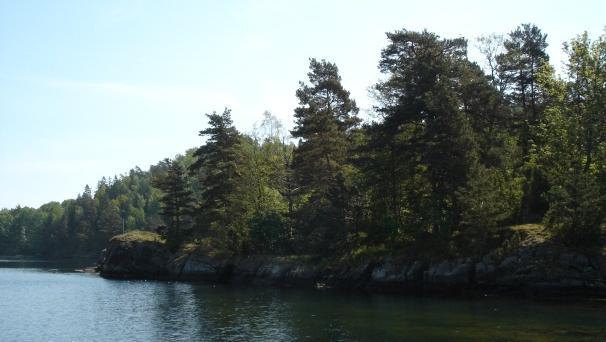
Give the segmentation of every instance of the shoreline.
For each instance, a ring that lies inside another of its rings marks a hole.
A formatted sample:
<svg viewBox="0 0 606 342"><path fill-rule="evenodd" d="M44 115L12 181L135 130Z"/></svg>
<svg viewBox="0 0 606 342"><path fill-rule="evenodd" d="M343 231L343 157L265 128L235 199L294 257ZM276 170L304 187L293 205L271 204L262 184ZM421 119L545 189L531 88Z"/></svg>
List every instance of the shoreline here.
<svg viewBox="0 0 606 342"><path fill-rule="evenodd" d="M101 277L116 279L135 279L221 283L336 290L419 295L474 296L492 295L549 298L587 298L606 299L606 289L604 259L603 255L588 255L565 249L549 243L536 243L524 245L507 253L497 255L493 252L473 258L417 258L399 259L387 256L362 258L357 260L342 261L312 256L286 256L213 254L200 249L171 253L160 241L123 241L114 237L103 255L97 268Z"/></svg>

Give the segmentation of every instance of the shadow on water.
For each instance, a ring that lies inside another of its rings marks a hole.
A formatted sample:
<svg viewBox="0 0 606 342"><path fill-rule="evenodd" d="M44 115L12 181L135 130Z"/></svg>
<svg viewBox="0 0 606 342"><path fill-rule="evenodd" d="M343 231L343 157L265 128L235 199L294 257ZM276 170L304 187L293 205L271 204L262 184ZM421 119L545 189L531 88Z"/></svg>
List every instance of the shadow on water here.
<svg viewBox="0 0 606 342"><path fill-rule="evenodd" d="M162 335L166 327L160 331L159 338L182 338L200 340L209 338L223 340L256 340L263 341L304 340L359 341L422 340L521 340L525 341L556 340L602 340L606 338L606 308L603 304L593 305L586 303L544 303L526 300L484 298L472 300L460 299L403 297L390 295L371 295L253 287L179 283L166 284L165 290L156 300L158 319L180 324L174 336Z"/></svg>

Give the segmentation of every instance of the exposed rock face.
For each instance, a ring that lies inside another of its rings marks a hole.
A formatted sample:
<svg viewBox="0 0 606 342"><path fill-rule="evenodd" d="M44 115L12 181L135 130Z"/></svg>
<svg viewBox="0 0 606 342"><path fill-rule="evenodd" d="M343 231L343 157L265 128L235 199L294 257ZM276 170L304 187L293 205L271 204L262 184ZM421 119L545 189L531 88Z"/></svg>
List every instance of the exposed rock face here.
<svg viewBox="0 0 606 342"><path fill-rule="evenodd" d="M231 275L231 281L242 282L250 282L258 284L266 284L282 286L299 286L303 285L310 286L314 285L318 272L317 268L311 263L295 258L276 257L259 255L232 258L229 262L233 265Z"/></svg>
<svg viewBox="0 0 606 342"><path fill-rule="evenodd" d="M523 246L511 253L501 258L485 257L475 265L476 277L476 285L483 289L492 289L501 290L518 289L533 295L586 294L606 294L606 283L604 279L604 264L599 255L590 256L567 250L546 242L540 244Z"/></svg>
<svg viewBox="0 0 606 342"><path fill-rule="evenodd" d="M602 256L592 256L570 251L546 242L522 245L509 251L494 251L478 258L462 258L447 260L394 260L390 258L379 260L363 260L356 262L318 264L317 260L303 258L254 255L250 256L209 256L199 251L173 255L161 244L149 241L133 242L112 241L100 263L99 269L102 276L125 278L167 278L179 280L203 280L223 282L245 282L283 286L328 287L377 291L408 292L456 292L471 291L494 292L511 292L542 296L575 295L594 295L606 297L606 283L604 279L605 264Z"/></svg>
<svg viewBox="0 0 606 342"><path fill-rule="evenodd" d="M98 267L99 272L102 276L119 278L159 278L168 277L168 273L167 264L171 256L170 252L163 244L153 241L121 241L117 239L112 239L109 245L103 252Z"/></svg>
<svg viewBox="0 0 606 342"><path fill-rule="evenodd" d="M184 280L199 280L223 282L228 280L231 274L232 265L229 263L229 259L224 258L212 257L198 253L193 253L186 256L181 269L179 273L174 273L172 274L174 278Z"/></svg>
<svg viewBox="0 0 606 342"><path fill-rule="evenodd" d="M432 285L436 287L465 286L470 284L470 271L472 266L470 258L466 260L460 259L456 260L444 260L439 262L431 263L428 269L424 274L424 282Z"/></svg>

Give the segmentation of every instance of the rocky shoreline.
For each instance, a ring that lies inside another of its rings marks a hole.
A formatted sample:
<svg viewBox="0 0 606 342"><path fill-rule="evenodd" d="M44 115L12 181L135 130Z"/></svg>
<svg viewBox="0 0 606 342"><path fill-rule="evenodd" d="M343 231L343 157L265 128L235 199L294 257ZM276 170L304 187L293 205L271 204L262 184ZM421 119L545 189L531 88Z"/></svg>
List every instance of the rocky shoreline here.
<svg viewBox="0 0 606 342"><path fill-rule="evenodd" d="M247 283L289 287L326 288L361 290L375 292L467 294L478 293L506 293L545 297L576 296L606 298L605 263L603 255L589 255L569 250L550 242L526 241L507 251L499 249L477 258L433 259L429 258L404 260L389 257L369 258L346 262L331 262L323 259L310 257L291 257L256 255L242 256L224 254L216 256L198 249L188 252L171 253L162 242L154 241L123 241L114 238L99 260L97 269L102 277L124 279L156 279L234 283Z"/></svg>

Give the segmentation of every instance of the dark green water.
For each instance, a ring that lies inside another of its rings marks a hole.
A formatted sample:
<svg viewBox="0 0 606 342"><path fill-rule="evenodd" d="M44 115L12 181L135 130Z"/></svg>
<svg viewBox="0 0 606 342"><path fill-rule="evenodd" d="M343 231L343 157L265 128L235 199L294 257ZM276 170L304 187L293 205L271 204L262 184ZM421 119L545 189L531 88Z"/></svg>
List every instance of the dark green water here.
<svg viewBox="0 0 606 342"><path fill-rule="evenodd" d="M0 261L0 341L251 341L278 341L307 340L311 341L466 340L504 341L508 340L553 341L606 340L606 304L594 302L574 303L543 303L524 300L415 298L385 295L368 295L253 287L147 281L116 281L103 279L95 275L74 272L75 265Z"/></svg>

